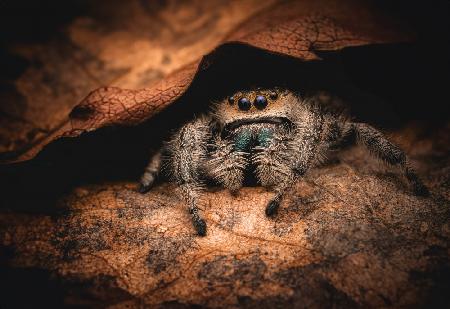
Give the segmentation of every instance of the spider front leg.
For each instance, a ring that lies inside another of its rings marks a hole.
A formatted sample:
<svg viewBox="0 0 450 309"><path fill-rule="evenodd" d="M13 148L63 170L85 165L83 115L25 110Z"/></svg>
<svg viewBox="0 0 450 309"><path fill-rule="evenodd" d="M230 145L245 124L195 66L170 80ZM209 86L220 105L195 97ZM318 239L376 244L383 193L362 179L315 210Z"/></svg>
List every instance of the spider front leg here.
<svg viewBox="0 0 450 309"><path fill-rule="evenodd" d="M298 177L293 171L290 175L285 175L284 179L281 180L279 184L274 187L275 195L275 197L270 201L266 207L265 212L267 216L272 216L277 212L284 195L292 186L295 182Z"/></svg>
<svg viewBox="0 0 450 309"><path fill-rule="evenodd" d="M246 153L241 151L237 151L235 145L232 141L216 136L211 146L212 150L209 155L206 165L206 171L209 177L220 183L224 187L231 191L232 194L236 194L237 192L242 186L244 178L244 172L248 163L245 157Z"/></svg>
<svg viewBox="0 0 450 309"><path fill-rule="evenodd" d="M210 137L208 122L205 118L200 118L183 126L168 144L168 149L170 156L170 160L169 165L172 171L172 175L179 187L183 199L187 204L193 224L199 236L206 236L206 224L199 214L198 202L202 192L201 171L204 164L207 152L207 144Z"/></svg>
<svg viewBox="0 0 450 309"><path fill-rule="evenodd" d="M311 143L299 144L294 140L299 137L294 134L290 136L284 135L276 136L269 142L261 147L256 148L257 152L254 156L254 161L257 165L256 170L257 176L262 186L268 187L272 187L275 193L275 197L267 204L265 212L267 216L273 216L277 211L285 193L290 189L297 179L305 173L309 166L311 152L302 152L299 148L306 150Z"/></svg>
<svg viewBox="0 0 450 309"><path fill-rule="evenodd" d="M406 178L411 184L416 195L427 196L429 192L425 185L422 182L408 162L408 159L404 152L397 146L385 138L383 134L374 128L364 123L351 123L351 129L355 135L356 133L357 141L362 144L372 153L385 162L392 166L397 166L401 168Z"/></svg>
<svg viewBox="0 0 450 309"><path fill-rule="evenodd" d="M253 159L256 164L256 174L262 186L267 187L272 187L277 195L267 204L265 212L267 216L273 216L277 211L281 202L283 193L290 187L294 180L294 174L288 163L288 162L284 156L286 149L286 145L282 141L274 140L266 147L260 147L256 148L257 152Z"/></svg>
<svg viewBox="0 0 450 309"><path fill-rule="evenodd" d="M304 162L305 166L304 168L298 167L292 168L292 165L288 164L281 164L276 167L279 171L280 170L286 171L278 174L278 179L277 183L272 187L275 193L275 197L270 201L266 207L265 212L267 216L273 216L277 212L281 202L285 194L290 190L297 180L301 178L309 167L310 162Z"/></svg>
<svg viewBox="0 0 450 309"><path fill-rule="evenodd" d="M267 204L265 214L270 217L276 213L285 194L299 178L303 176L310 167L316 156L316 149L320 142L323 119L318 115L312 113L305 119L294 121L294 127L287 130L278 129L273 132L262 132L259 137L260 152L255 155L255 159L257 164L257 175L260 181L263 186L272 186L275 192L275 197Z"/></svg>
<svg viewBox="0 0 450 309"><path fill-rule="evenodd" d="M160 170L161 166L161 150L159 150L153 155L146 168L144 173L141 178L138 190L140 193L144 193L149 191L153 185Z"/></svg>

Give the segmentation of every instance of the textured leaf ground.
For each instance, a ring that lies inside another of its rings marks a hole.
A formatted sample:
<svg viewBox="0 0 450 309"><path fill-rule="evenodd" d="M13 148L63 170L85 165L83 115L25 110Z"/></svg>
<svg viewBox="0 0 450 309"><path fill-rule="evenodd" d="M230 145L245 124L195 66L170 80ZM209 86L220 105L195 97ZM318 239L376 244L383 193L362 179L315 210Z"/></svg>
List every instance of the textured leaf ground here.
<svg viewBox="0 0 450 309"><path fill-rule="evenodd" d="M203 238L196 236L185 208L173 193L175 187L164 182L144 196L134 191L136 183L128 182L103 183L78 186L60 200L57 215L5 213L0 214L0 243L14 252L8 263L17 268L40 268L56 275L54 279L64 286L65 302L76 304L127 306L151 305L198 304L212 306L254 306L273 307L293 303L298 307L316 307L403 306L438 303L446 300L450 267L449 251L450 229L448 146L437 139L420 139L412 128L400 133L408 137L408 150L432 192L429 198L415 197L397 174L376 163L360 148L350 148L331 163L312 171L305 180L298 183L274 219L265 218L264 209L272 194L259 187L246 187L235 197L223 190L210 188L202 202L203 213L209 225L208 236Z"/></svg>

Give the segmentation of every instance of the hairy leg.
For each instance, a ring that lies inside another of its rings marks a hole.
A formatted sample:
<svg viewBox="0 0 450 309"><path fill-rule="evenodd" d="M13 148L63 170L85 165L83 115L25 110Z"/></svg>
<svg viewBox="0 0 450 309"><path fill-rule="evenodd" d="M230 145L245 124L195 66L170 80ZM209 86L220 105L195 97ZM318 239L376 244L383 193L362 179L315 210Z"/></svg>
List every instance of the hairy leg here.
<svg viewBox="0 0 450 309"><path fill-rule="evenodd" d="M266 208L266 215L271 216L277 211L285 193L289 190L299 177L303 176L313 163L316 156L316 149L320 142L322 127L322 118L313 116L306 120L310 123L303 122L297 125L297 129L292 130L276 132L268 144L263 147L258 148L259 152L255 155L254 159L257 165L257 176L263 186L271 185L275 192L275 196L268 204Z"/></svg>
<svg viewBox="0 0 450 309"><path fill-rule="evenodd" d="M266 207L266 208L265 212L267 216L271 216L275 214L276 213L285 194L293 185L295 181L300 177L294 173L296 172L292 172L288 175L287 175L283 178L279 179L279 183L274 187L275 197L270 201Z"/></svg>
<svg viewBox="0 0 450 309"><path fill-rule="evenodd" d="M403 151L396 145L387 140L382 133L369 125L362 123L352 123L351 126L357 138L357 141L365 146L369 151L388 164L392 166L397 166L401 168L405 176L412 186L415 194L425 196L429 194L428 190L417 175L414 170L410 165L407 157Z"/></svg>
<svg viewBox="0 0 450 309"><path fill-rule="evenodd" d="M263 187L272 187L275 193L275 196L267 205L265 212L267 216L272 216L277 212L284 193L290 188L295 181L296 177L290 163L291 160L287 154L288 146L284 135L280 136L275 135L269 143L263 147L255 147L256 152L253 156L252 160L256 166L256 175Z"/></svg>
<svg viewBox="0 0 450 309"><path fill-rule="evenodd" d="M206 164L206 171L209 177L219 182L223 186L228 189L233 193L236 193L242 186L244 178L244 172L248 163L245 157L246 153L242 152L236 151L232 142L223 139L219 136L217 136L214 141L214 145L210 145L213 149Z"/></svg>
<svg viewBox="0 0 450 309"><path fill-rule="evenodd" d="M138 190L140 193L144 193L149 191L154 183L159 172L161 167L161 150L159 150L151 158L149 163L145 169L144 173L141 178L140 183Z"/></svg>
<svg viewBox="0 0 450 309"><path fill-rule="evenodd" d="M183 126L172 139L168 144L168 148L170 159L171 174L178 185L183 199L186 203L192 218L193 224L199 236L206 236L206 224L199 214L198 202L202 191L201 174L201 170L206 158L207 150L207 144L210 137L208 122L205 118L200 118Z"/></svg>

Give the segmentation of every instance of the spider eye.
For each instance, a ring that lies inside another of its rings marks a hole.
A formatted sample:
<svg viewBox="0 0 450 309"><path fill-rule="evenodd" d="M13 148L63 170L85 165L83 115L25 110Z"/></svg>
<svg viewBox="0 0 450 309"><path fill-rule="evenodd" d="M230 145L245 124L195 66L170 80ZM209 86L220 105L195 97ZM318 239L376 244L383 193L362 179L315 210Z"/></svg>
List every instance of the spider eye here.
<svg viewBox="0 0 450 309"><path fill-rule="evenodd" d="M265 96L259 95L255 97L254 104L257 109L264 109L267 105L267 100Z"/></svg>
<svg viewBox="0 0 450 309"><path fill-rule="evenodd" d="M270 99L274 100L278 98L278 93L274 91L273 91L271 92L270 93Z"/></svg>
<svg viewBox="0 0 450 309"><path fill-rule="evenodd" d="M234 104L235 100L234 96L230 96L229 98L228 96L228 100L229 104Z"/></svg>
<svg viewBox="0 0 450 309"><path fill-rule="evenodd" d="M247 98L243 97L238 100L238 103L239 109L246 111L250 109L251 105L250 101Z"/></svg>

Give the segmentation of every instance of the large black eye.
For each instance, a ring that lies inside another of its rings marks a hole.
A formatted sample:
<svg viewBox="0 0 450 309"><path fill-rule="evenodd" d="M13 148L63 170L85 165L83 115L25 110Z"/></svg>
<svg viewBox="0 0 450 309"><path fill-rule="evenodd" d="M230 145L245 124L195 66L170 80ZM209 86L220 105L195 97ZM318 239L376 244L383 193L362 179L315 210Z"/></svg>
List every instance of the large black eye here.
<svg viewBox="0 0 450 309"><path fill-rule="evenodd" d="M267 100L265 96L259 95L255 97L254 104L257 109L264 109L267 105Z"/></svg>
<svg viewBox="0 0 450 309"><path fill-rule="evenodd" d="M228 96L228 100L229 104L234 104L235 98L234 100L234 96L230 96L229 98Z"/></svg>
<svg viewBox="0 0 450 309"><path fill-rule="evenodd" d="M240 98L238 102L239 109L246 111L250 109L251 105L250 101L247 98L243 97L244 98Z"/></svg>

